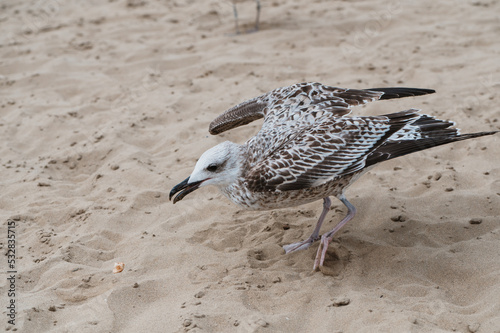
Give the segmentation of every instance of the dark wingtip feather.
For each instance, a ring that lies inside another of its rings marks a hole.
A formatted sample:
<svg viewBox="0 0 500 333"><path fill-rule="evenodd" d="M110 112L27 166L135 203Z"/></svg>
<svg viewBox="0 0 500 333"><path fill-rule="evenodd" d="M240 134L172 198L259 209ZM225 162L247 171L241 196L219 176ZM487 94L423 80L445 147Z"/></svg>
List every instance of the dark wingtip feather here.
<svg viewBox="0 0 500 333"><path fill-rule="evenodd" d="M264 117L263 109L265 108L266 104L257 98L250 100L242 103L231 108L212 121L209 127L209 133L213 135L219 134L227 130L247 124L257 119Z"/></svg>
<svg viewBox="0 0 500 333"><path fill-rule="evenodd" d="M415 140L402 140L394 142L390 142L383 145L371 153L366 160L366 166L373 165L384 161L402 156L427 149L450 143L495 134L500 132L500 131L494 131L471 133L460 135L456 133L445 133L446 130L441 130L436 132L436 136L431 136Z"/></svg>
<svg viewBox="0 0 500 333"><path fill-rule="evenodd" d="M382 92L384 93L380 98L380 100L392 99L399 98L415 96L419 96L429 94L435 93L435 90L431 89L412 88L402 87L391 87L387 88L378 88L366 89L366 90Z"/></svg>

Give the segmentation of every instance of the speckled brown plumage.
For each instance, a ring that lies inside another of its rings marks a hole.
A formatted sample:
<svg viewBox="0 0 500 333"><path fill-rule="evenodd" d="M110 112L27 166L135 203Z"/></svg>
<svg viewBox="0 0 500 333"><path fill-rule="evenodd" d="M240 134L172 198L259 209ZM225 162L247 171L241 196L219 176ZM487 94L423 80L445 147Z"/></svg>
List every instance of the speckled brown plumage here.
<svg viewBox="0 0 500 333"><path fill-rule="evenodd" d="M355 209L344 196L344 191L365 172L378 163L411 153L448 143L496 133L484 132L461 135L453 122L440 120L413 109L377 116L350 116L352 108L372 101L429 94L434 90L411 88L384 88L360 90L331 87L316 83L303 83L277 89L240 104L226 111L211 123L209 128L210 134L217 134L264 117L264 122L259 132L242 145L226 142L213 148L202 155L191 176L172 190L171 197L181 190L186 189L174 198L174 203L203 184L213 184L219 187L224 195L237 204L247 209L258 210L288 207L324 199L323 212L312 235L305 241L285 246L287 252L306 248L319 238L319 229L330 206L329 196L335 196L348 207L348 214L333 230L323 236L314 268L323 265L326 249L335 232L354 216Z"/></svg>

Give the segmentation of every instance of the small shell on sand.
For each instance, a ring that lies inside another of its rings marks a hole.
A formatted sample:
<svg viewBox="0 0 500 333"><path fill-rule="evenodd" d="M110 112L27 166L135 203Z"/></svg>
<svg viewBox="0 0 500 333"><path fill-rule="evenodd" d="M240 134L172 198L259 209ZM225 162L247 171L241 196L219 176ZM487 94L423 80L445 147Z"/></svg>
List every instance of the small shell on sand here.
<svg viewBox="0 0 500 333"><path fill-rule="evenodd" d="M119 273L123 271L124 267L125 266L123 262L117 262L119 263L115 263L114 266L113 273Z"/></svg>

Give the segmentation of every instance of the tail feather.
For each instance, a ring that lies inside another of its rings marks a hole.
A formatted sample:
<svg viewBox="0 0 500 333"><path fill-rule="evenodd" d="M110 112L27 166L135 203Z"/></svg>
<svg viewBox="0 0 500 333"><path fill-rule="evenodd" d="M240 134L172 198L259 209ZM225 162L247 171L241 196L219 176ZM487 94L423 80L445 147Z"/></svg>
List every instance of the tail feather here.
<svg viewBox="0 0 500 333"><path fill-rule="evenodd" d="M400 137L392 137L372 152L367 158L365 162L366 167L391 159L445 144L498 133L500 131L495 131L472 133L460 135L458 129L454 128L449 128L453 123L436 119L424 115L410 126L417 127L419 131L413 132L413 137L407 137L406 134L400 134Z"/></svg>
<svg viewBox="0 0 500 333"><path fill-rule="evenodd" d="M455 128L451 129L448 128L455 125L455 122L441 120L425 114L422 114L420 118L414 123L413 124L414 126L418 126L420 131L423 132L433 132L437 130L443 129L447 129L457 131L458 133L458 129Z"/></svg>

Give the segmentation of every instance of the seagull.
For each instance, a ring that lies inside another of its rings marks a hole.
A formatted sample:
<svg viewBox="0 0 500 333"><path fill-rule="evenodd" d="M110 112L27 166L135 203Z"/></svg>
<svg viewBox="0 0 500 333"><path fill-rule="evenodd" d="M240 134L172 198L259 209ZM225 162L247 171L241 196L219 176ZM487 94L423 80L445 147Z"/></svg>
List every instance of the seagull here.
<svg viewBox="0 0 500 333"><path fill-rule="evenodd" d="M234 17L235 17L235 22L236 34L240 34L239 26L238 21L238 15L237 8L236 4L242 2L247 1L245 0L232 0ZM256 4L256 18L254 30L248 31L251 32L255 32L259 30L259 25L260 13L261 7L260 0L255 0Z"/></svg>
<svg viewBox="0 0 500 333"><path fill-rule="evenodd" d="M243 208L251 210L266 210L297 206L323 199L323 210L312 233L306 240L283 246L285 253L306 249L320 239L313 270L321 269L324 264L327 249L335 233L355 216L357 210L345 197L345 190L362 175L379 163L405 155L449 143L493 134L499 131L461 134L451 121L441 120L412 109L376 116L350 116L352 107L375 101L430 94L435 90L403 87L366 89L360 90L333 87L314 82L297 84L277 89L232 107L210 123L209 132L213 135L247 124L259 118L265 118L260 132L243 144L224 141L202 154L189 177L171 189L169 198L174 204L202 186L215 185L230 200ZM330 196L336 196L347 208L347 214L332 230L320 236L320 228L331 206Z"/></svg>

